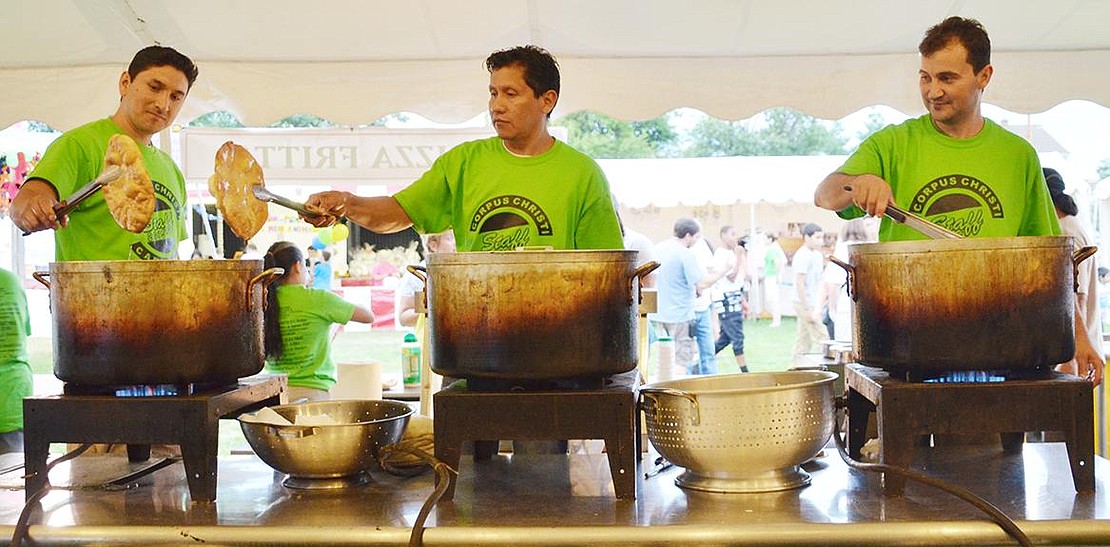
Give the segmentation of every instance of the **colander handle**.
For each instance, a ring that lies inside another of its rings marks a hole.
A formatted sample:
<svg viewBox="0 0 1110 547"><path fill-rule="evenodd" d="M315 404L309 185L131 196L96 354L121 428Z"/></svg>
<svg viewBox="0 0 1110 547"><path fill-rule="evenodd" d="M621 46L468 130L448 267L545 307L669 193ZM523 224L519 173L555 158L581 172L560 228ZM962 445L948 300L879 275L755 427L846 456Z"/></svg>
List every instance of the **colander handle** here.
<svg viewBox="0 0 1110 547"><path fill-rule="evenodd" d="M642 397L651 398L654 403L655 420L658 420L659 406L659 401L658 397L663 395L676 397L688 400L691 404L693 408L693 416L692 425L696 426L700 425L700 409L699 404L695 396L688 392L671 388L641 388L639 392Z"/></svg>

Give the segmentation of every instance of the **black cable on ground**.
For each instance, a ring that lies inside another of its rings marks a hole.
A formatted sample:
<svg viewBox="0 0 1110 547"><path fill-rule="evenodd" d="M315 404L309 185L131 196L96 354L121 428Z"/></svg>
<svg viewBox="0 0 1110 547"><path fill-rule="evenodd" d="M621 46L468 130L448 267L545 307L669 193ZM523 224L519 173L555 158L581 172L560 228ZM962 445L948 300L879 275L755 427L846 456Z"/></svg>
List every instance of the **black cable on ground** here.
<svg viewBox="0 0 1110 547"><path fill-rule="evenodd" d="M56 465L77 457L93 446L93 443L85 443L72 451L62 456L47 464L43 472L45 481L43 487L28 498L19 516L14 529L11 544L12 547L21 547L24 536L28 533L30 515L33 509L49 491L51 487L49 480L49 473Z"/></svg>
<svg viewBox="0 0 1110 547"><path fill-rule="evenodd" d="M990 502L963 488L911 470L885 464L877 464L860 462L851 458L848 453L840 428L839 416L834 416L834 438L839 454L849 467L855 469L880 473L891 473L942 490L962 499L985 513L1009 535L1023 547L1032 547L1033 543L1008 516ZM843 398L838 397L836 403L837 412L842 409L846 409L846 404Z"/></svg>
<svg viewBox="0 0 1110 547"><path fill-rule="evenodd" d="M401 468L388 464L386 460L389 454L395 452L402 452L415 456L435 471L435 486L433 491L425 501L419 511L410 535L409 547L421 547L424 525L431 510L447 491L458 471L438 460L434 456L423 450L398 444L392 444L382 448L378 458L379 463L386 472L401 476L412 476L423 472L422 467L416 470L406 467Z"/></svg>

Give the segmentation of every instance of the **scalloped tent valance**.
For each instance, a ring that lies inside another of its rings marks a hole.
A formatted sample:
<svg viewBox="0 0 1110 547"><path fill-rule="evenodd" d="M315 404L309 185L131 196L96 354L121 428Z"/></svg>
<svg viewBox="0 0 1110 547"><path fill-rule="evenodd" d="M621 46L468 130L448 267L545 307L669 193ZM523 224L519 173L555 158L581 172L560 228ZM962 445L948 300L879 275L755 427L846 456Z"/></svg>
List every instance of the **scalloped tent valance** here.
<svg viewBox="0 0 1110 547"><path fill-rule="evenodd" d="M340 0L309 2L286 0L190 0L15 0L5 3L5 32L0 33L0 128L22 119L39 119L63 130L110 113L118 99L115 81L136 50L153 42L176 47L196 60L202 72L178 121L184 122L213 110L229 110L249 125L266 125L294 113L311 113L348 125L366 124L392 112L412 111L439 122L461 122L485 111L487 78L482 62L491 50L532 42L550 49L560 59L564 82L557 115L589 108L623 119L647 119L679 107L694 107L719 118L742 119L772 106L789 106L823 118L837 118L872 104L886 104L910 114L921 110L916 88L917 44L926 28L952 14L979 18L991 33L996 71L985 100L1016 112L1039 112L1072 98L1110 105L1110 3L1079 0L952 0L909 3L883 0L708 0L692 2L665 0L424 0L420 1Z"/></svg>

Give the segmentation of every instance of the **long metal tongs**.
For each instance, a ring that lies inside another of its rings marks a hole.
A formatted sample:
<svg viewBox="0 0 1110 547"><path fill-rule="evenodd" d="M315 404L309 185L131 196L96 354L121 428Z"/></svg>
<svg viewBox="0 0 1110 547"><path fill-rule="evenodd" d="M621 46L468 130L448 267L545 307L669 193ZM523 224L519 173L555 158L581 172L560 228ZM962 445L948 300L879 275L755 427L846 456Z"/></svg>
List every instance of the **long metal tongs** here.
<svg viewBox="0 0 1110 547"><path fill-rule="evenodd" d="M93 195L104 186L113 182L121 177L125 173L120 167L113 165L103 170L97 178L86 184L64 199L54 205L55 216L60 220L74 210L81 203ZM29 235L32 232L22 232L23 236Z"/></svg>
<svg viewBox="0 0 1110 547"><path fill-rule="evenodd" d="M261 186L252 186L251 190L254 197L262 201L270 202L297 212L307 217L336 216L309 210L304 203L294 201L276 194ZM343 221L345 217L336 217L335 223Z"/></svg>
<svg viewBox="0 0 1110 547"><path fill-rule="evenodd" d="M932 239L962 239L962 236L945 228L907 211L893 204L888 204L885 210L885 214L894 221L905 225ZM853 188L850 186L843 186L844 191L852 192Z"/></svg>
<svg viewBox="0 0 1110 547"><path fill-rule="evenodd" d="M962 236L943 227L902 209L894 205L888 205L886 209L886 215L896 222L901 223L933 239L962 239Z"/></svg>

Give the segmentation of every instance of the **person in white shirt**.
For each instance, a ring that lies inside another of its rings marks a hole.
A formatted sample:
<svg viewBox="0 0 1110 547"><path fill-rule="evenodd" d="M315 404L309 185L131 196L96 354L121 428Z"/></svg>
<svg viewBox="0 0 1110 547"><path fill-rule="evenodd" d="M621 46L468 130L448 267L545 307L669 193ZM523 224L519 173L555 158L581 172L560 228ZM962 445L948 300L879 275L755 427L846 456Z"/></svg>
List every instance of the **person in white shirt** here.
<svg viewBox="0 0 1110 547"><path fill-rule="evenodd" d="M1089 340L1094 348L1103 348L1103 330L1099 309L1097 261L1093 256L1076 265L1076 305L1077 315L1083 318ZM1065 184L1060 174L1052 168L1044 168L1043 172L1062 232L1072 238L1076 249L1091 245L1091 241L1085 228L1078 218L1078 207L1072 197L1065 193ZM1057 366L1057 370L1072 374L1077 374L1075 359Z"/></svg>
<svg viewBox="0 0 1110 547"><path fill-rule="evenodd" d="M719 321L720 332L715 344L715 354L731 344L740 372L748 372L744 350L744 337L743 322L750 314L747 298L747 258L746 247L734 227L727 225L720 230L721 245L714 254L714 270L722 275L712 287L712 296Z"/></svg>
<svg viewBox="0 0 1110 547"><path fill-rule="evenodd" d="M810 223L802 228L803 244L792 257L792 269L795 282L794 302L797 319L797 333L794 350L794 360L799 363L802 354L810 353L816 344L827 338L827 331L822 323L823 309L818 306L822 273L824 268L824 258L820 251L824 241L824 233L820 226Z"/></svg>

